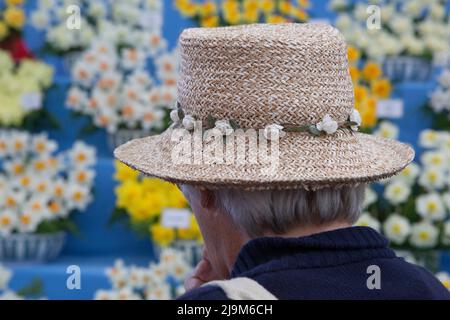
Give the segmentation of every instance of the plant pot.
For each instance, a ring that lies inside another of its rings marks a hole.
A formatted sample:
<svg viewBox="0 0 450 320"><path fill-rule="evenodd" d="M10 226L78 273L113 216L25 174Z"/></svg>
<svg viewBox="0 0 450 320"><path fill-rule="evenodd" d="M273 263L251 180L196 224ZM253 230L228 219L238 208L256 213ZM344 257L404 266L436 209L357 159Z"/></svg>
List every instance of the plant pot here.
<svg viewBox="0 0 450 320"><path fill-rule="evenodd" d="M14 234L7 236L0 236L0 261L23 262L43 262L53 260L59 256L65 243L66 237L66 232L56 232L58 233L46 234Z"/></svg>
<svg viewBox="0 0 450 320"><path fill-rule="evenodd" d="M132 129L119 129L114 133L112 133L108 134L108 144L110 148L111 152L112 151L119 146L133 139L140 138L142 138L150 135L150 132L146 130Z"/></svg>
<svg viewBox="0 0 450 320"><path fill-rule="evenodd" d="M187 262L193 267L197 265L200 261L202 257L203 245L197 241L193 240L175 240L169 247L181 252ZM156 258L159 258L163 248L161 246L154 244L154 253Z"/></svg>
<svg viewBox="0 0 450 320"><path fill-rule="evenodd" d="M437 250L396 250L396 254L400 257L404 258L408 262L416 264L425 268L434 273L438 272L440 270L441 258L441 251Z"/></svg>
<svg viewBox="0 0 450 320"><path fill-rule="evenodd" d="M407 56L395 56L391 57L386 57L383 62L383 71L385 76L389 78L392 82L413 81L429 81L431 74L431 62L425 59L417 57Z"/></svg>

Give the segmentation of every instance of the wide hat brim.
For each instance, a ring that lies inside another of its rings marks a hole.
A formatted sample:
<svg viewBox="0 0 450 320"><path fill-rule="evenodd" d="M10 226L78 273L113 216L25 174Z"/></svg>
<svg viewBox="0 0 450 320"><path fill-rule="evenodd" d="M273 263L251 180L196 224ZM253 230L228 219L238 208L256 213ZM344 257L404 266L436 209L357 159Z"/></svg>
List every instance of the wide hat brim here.
<svg viewBox="0 0 450 320"><path fill-rule="evenodd" d="M333 135L315 136L305 133L287 133L279 141L279 155L275 171L268 161L259 159L254 163L247 162L242 164L193 162L181 164L173 161L173 151L176 146L177 142L173 142L171 137L172 129L168 129L163 134L130 141L118 147L114 152L116 158L131 167L147 175L160 178L175 183L182 183L205 186L209 188L230 187L242 188L248 190L275 189L288 189L303 188L309 190L315 190L327 187L336 187L362 184L384 179L392 176L404 169L414 158L414 151L409 145L396 141L362 133L353 132L349 130L340 130Z"/></svg>

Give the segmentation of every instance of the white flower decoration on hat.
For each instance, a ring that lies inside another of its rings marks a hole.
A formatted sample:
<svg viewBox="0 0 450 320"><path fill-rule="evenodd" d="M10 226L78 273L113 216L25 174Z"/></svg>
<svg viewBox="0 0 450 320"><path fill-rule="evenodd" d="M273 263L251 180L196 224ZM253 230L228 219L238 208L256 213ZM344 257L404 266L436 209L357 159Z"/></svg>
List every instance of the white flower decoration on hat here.
<svg viewBox="0 0 450 320"><path fill-rule="evenodd" d="M282 131L284 127L280 125L276 124L272 124L265 127L263 134L266 139L269 140L274 141L272 140L277 140L284 135L284 132Z"/></svg>
<svg viewBox="0 0 450 320"><path fill-rule="evenodd" d="M321 122L320 122L316 124L316 128L320 131L323 131L327 133L328 134L334 134L337 130L339 126L339 124L334 120L332 118L329 114L326 114Z"/></svg>
<svg viewBox="0 0 450 320"><path fill-rule="evenodd" d="M362 123L362 119L360 114L358 110L357 109L353 109L352 113L350 116L350 121L354 123L356 123L357 124L350 127L353 131L358 131L359 129L359 125L360 127Z"/></svg>
<svg viewBox="0 0 450 320"><path fill-rule="evenodd" d="M180 121L179 113L178 110L172 110L170 113L170 117L173 122L175 123L179 123Z"/></svg>
<svg viewBox="0 0 450 320"><path fill-rule="evenodd" d="M228 120L217 120L215 123L215 128L219 130L222 134L223 135L227 136L232 134L235 131Z"/></svg>
<svg viewBox="0 0 450 320"><path fill-rule="evenodd" d="M186 130L190 131L194 129L195 124L195 120L193 116L189 115L185 115L182 121L183 126Z"/></svg>

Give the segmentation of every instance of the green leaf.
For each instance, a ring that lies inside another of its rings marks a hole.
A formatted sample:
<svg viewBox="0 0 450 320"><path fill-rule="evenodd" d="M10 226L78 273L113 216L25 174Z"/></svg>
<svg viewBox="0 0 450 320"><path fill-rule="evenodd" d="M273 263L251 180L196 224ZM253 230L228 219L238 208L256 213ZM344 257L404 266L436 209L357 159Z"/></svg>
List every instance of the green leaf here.
<svg viewBox="0 0 450 320"><path fill-rule="evenodd" d="M207 122L209 126L209 127L213 128L215 125L215 123L217 119L214 117L210 115L209 114L207 118Z"/></svg>
<svg viewBox="0 0 450 320"><path fill-rule="evenodd" d="M107 224L109 227L120 221L124 221L128 216L127 211L122 208L115 207L112 211L112 212L108 220L108 222Z"/></svg>
<svg viewBox="0 0 450 320"><path fill-rule="evenodd" d="M30 284L24 287L17 291L17 294L22 297L27 297L38 298L43 296L44 290L43 291L44 287L42 280L38 278L34 278Z"/></svg>
<svg viewBox="0 0 450 320"><path fill-rule="evenodd" d="M235 130L239 129L239 126L235 120L231 119L230 121L229 119L229 122L232 128Z"/></svg>
<svg viewBox="0 0 450 320"><path fill-rule="evenodd" d="M312 125L308 127L308 131L312 134L318 136L322 134L323 133L319 130L317 128L315 125Z"/></svg>

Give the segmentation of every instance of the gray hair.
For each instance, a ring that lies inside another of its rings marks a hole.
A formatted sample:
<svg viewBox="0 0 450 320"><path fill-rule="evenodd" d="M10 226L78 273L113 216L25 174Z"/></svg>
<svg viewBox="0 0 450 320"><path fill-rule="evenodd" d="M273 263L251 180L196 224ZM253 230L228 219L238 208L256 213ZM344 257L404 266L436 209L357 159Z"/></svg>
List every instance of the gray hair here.
<svg viewBox="0 0 450 320"><path fill-rule="evenodd" d="M235 223L241 227L249 236L254 237L262 236L268 232L276 234L283 234L298 226L305 225L320 225L332 222L347 222L352 224L356 222L360 215L364 199L366 185L336 188L325 188L314 191L310 191L302 189L247 191L241 189L225 188L210 190L214 196L216 207L221 211L231 216ZM183 186L182 190L188 197L192 195L192 187Z"/></svg>

